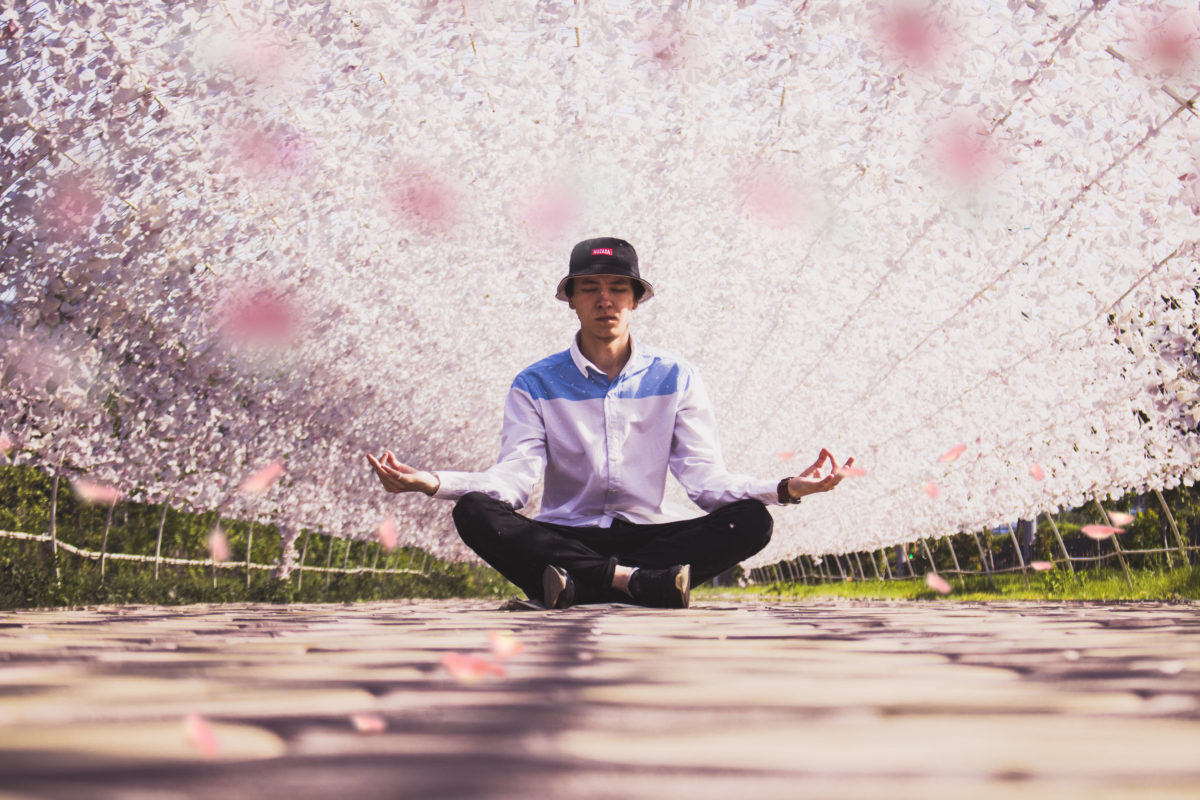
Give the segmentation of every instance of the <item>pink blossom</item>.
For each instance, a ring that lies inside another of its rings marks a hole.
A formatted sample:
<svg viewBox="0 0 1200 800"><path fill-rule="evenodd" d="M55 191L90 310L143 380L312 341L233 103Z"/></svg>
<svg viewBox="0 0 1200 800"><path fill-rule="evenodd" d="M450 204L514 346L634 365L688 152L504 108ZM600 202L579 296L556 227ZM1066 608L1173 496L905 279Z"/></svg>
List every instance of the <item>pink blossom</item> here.
<svg viewBox="0 0 1200 800"><path fill-rule="evenodd" d="M443 654L441 661L442 665L457 682L468 684L475 683L488 676L494 676L503 677L506 673L505 669L500 665L491 661L472 655L454 652Z"/></svg>
<svg viewBox="0 0 1200 800"><path fill-rule="evenodd" d="M782 451L777 453L777 457L781 460L789 460L793 458L795 454L794 451Z"/></svg>
<svg viewBox="0 0 1200 800"><path fill-rule="evenodd" d="M375 537L380 543L383 549L390 552L397 546L399 540L399 536L393 517L387 517L381 523L375 531Z"/></svg>
<svg viewBox="0 0 1200 800"><path fill-rule="evenodd" d="M229 293L218 307L219 322L221 333L227 340L246 343L274 346L286 345L292 342L298 327L299 313L283 289L263 287L246 287Z"/></svg>
<svg viewBox="0 0 1200 800"><path fill-rule="evenodd" d="M1081 530L1086 536L1096 540L1102 540L1110 537L1115 534L1124 533L1122 528L1103 525L1088 525L1082 527Z"/></svg>
<svg viewBox="0 0 1200 800"><path fill-rule="evenodd" d="M952 589L951 585L943 578L935 572L928 572L925 577L926 586L940 594L945 595L951 593Z"/></svg>
<svg viewBox="0 0 1200 800"><path fill-rule="evenodd" d="M354 729L361 733L377 734L385 731L387 727L386 720L377 715L371 714L352 714L351 719Z"/></svg>
<svg viewBox="0 0 1200 800"><path fill-rule="evenodd" d="M1029 473L1034 479L1039 481L1043 480L1045 476L1043 468L1039 464L1035 463L1029 468Z"/></svg>
<svg viewBox="0 0 1200 800"><path fill-rule="evenodd" d="M1112 523L1116 526L1122 528L1128 525L1134 521L1135 517L1127 513L1118 511L1109 511L1108 515Z"/></svg>
<svg viewBox="0 0 1200 800"><path fill-rule="evenodd" d="M924 484L923 489L928 496L933 499L937 499L941 493L936 483L929 481Z"/></svg>
<svg viewBox="0 0 1200 800"><path fill-rule="evenodd" d="M837 468L834 473L842 477L862 477L867 474L866 470L852 466L843 466Z"/></svg>
<svg viewBox="0 0 1200 800"><path fill-rule="evenodd" d="M187 743L202 754L207 759L213 759L219 754L221 747L219 738L205 718L196 714L189 714L184 721L184 732Z"/></svg>
<svg viewBox="0 0 1200 800"><path fill-rule="evenodd" d="M583 202L577 191L563 184L550 183L544 186L526 201L523 213L524 220L533 236L546 241L553 241L566 234L582 213Z"/></svg>
<svg viewBox="0 0 1200 800"><path fill-rule="evenodd" d="M493 630L488 633L489 642L492 652L498 660L502 660L513 657L523 651L524 645L511 633L507 631Z"/></svg>
<svg viewBox="0 0 1200 800"><path fill-rule="evenodd" d="M455 193L445 181L434 175L421 172L411 172L393 181L387 191L387 201L393 212L402 219L426 231L439 232L451 227L457 216L457 198Z"/></svg>
<svg viewBox="0 0 1200 800"><path fill-rule="evenodd" d="M1030 561L1030 567L1036 571L1048 571L1053 569L1055 565L1051 562L1045 561Z"/></svg>
<svg viewBox="0 0 1200 800"><path fill-rule="evenodd" d="M966 444L959 444L942 454L939 458L939 462L952 462L958 459L966 449Z"/></svg>
<svg viewBox="0 0 1200 800"><path fill-rule="evenodd" d="M245 479L238 487L238 491L243 494L261 494L273 485L284 472L284 465L279 461L274 461Z"/></svg>
<svg viewBox="0 0 1200 800"><path fill-rule="evenodd" d="M207 547L211 557L216 562L224 562L229 560L230 556L230 549L226 535L221 527L216 527L210 534L207 539Z"/></svg>
<svg viewBox="0 0 1200 800"><path fill-rule="evenodd" d="M72 486L78 497L86 503L93 504L112 504L121 498L123 494L120 490L108 484L81 478L72 481Z"/></svg>

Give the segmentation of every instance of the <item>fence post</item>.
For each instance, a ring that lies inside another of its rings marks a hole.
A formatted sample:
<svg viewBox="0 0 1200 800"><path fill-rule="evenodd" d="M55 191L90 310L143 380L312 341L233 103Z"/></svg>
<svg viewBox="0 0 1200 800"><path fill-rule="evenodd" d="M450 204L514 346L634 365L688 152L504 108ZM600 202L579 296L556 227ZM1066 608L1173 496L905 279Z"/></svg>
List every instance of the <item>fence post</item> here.
<svg viewBox="0 0 1200 800"><path fill-rule="evenodd" d="M106 516L106 524L102 538L100 558L100 576L102 584L105 576L107 541L112 522L116 501L116 497L110 502L110 507Z"/></svg>
<svg viewBox="0 0 1200 800"><path fill-rule="evenodd" d="M327 552L326 569L326 578L324 592L328 592L332 573L328 571L331 565L332 552L336 536L330 535L329 540L329 547Z"/></svg>
<svg viewBox="0 0 1200 800"><path fill-rule="evenodd" d="M937 567L936 562L924 538L922 536L919 540L923 550L930 565L931 570L936 573L937 571Z"/></svg>
<svg viewBox="0 0 1200 800"><path fill-rule="evenodd" d="M162 538L165 526L165 521L170 495L164 497L161 516L157 533L154 568L154 582L158 583L161 552L161 546Z"/></svg>
<svg viewBox="0 0 1200 800"><path fill-rule="evenodd" d="M987 576L989 587L994 590L995 586L991 568L989 564L989 559L983 548L977 531L972 531L972 535L977 546L981 560L981 564Z"/></svg>
<svg viewBox="0 0 1200 800"><path fill-rule="evenodd" d="M1063 540L1052 514L1046 513L1045 515L1050 524L1055 537L1066 560L1070 572L1074 575L1074 570L1072 560Z"/></svg>
<svg viewBox="0 0 1200 800"><path fill-rule="evenodd" d="M1119 534L1114 534L1108 537L1112 542L1116 554L1129 588L1133 589L1133 582L1119 542L1117 538ZM1105 524L1113 528L1112 523L1107 511L1100 502L1098 496L1094 496L1093 501L1100 510Z"/></svg>
<svg viewBox="0 0 1200 800"><path fill-rule="evenodd" d="M1190 566L1190 560L1186 546L1182 538L1175 520L1159 489L1154 489L1154 492L1166 517L1185 565Z"/></svg>
<svg viewBox="0 0 1200 800"><path fill-rule="evenodd" d="M253 537L253 519L249 523L247 537L246 556L245 569L246 577L245 588L249 592L251 580L251 553Z"/></svg>
<svg viewBox="0 0 1200 800"><path fill-rule="evenodd" d="M962 571L953 545L953 535L951 535L944 538L948 545L952 558L952 562L957 573L961 575Z"/></svg>
<svg viewBox="0 0 1200 800"><path fill-rule="evenodd" d="M58 550L56 524L57 501L60 478L60 474L56 471L54 475L52 483L49 528L49 532L51 540L52 558L54 565L56 583L61 583L61 576L58 558Z"/></svg>
<svg viewBox="0 0 1200 800"><path fill-rule="evenodd" d="M311 530L306 530L298 572L297 591L298 593L302 588L304 566L309 542L309 538L311 534Z"/></svg>
<svg viewBox="0 0 1200 800"><path fill-rule="evenodd" d="M1017 557L1021 570L1023 579L1027 589L1031 588L1030 587L1027 569L1021 547L1021 543L1018 537L1016 526L1015 528L1010 522L1008 525L1010 536L1013 542Z"/></svg>

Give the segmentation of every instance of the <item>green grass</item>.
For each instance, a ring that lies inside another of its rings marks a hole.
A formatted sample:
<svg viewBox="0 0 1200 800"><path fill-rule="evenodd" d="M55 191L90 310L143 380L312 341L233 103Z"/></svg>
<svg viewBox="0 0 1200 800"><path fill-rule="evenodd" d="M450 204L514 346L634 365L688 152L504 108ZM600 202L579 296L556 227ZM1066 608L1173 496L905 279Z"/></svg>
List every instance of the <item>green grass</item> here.
<svg viewBox="0 0 1200 800"><path fill-rule="evenodd" d="M1120 570L1089 571L1072 574L1058 569L1043 573L1030 573L1027 584L1019 574L997 575L992 586L986 576L947 577L953 588L952 594L943 596L928 588L922 578L899 581L850 581L811 585L787 582L756 585L740 588L703 586L693 590L693 597L700 601L723 599L766 600L794 600L828 598L940 601L1036 600L1153 601L1179 602L1200 600L1200 566L1170 570L1131 570L1133 588L1129 586Z"/></svg>

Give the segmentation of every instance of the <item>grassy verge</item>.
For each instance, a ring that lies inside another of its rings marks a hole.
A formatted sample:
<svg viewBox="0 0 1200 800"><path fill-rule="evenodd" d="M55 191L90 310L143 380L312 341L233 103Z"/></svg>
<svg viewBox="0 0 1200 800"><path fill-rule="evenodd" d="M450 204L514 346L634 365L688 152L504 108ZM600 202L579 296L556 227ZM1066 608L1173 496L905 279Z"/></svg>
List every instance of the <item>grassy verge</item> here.
<svg viewBox="0 0 1200 800"><path fill-rule="evenodd" d="M1129 586L1120 570L1089 571L1072 574L1061 570L1029 574L1028 583L1018 574L995 576L991 584L986 576L948 578L954 591L945 597L928 588L921 578L903 581L850 581L811 585L800 583L774 583L743 587L698 587L692 592L695 600L736 599L752 600L830 598L903 600L983 601L992 600L1069 600L1124 601L1148 600L1172 602L1200 601L1200 566L1171 570L1131 570L1133 588Z"/></svg>

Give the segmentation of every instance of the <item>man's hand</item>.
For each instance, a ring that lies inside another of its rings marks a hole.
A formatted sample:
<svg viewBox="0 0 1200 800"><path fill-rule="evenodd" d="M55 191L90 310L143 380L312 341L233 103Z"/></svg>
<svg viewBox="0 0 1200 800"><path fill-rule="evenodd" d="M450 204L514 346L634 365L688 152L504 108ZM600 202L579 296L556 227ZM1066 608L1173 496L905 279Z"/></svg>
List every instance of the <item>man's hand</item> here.
<svg viewBox="0 0 1200 800"><path fill-rule="evenodd" d="M854 458L849 458L840 468L830 452L823 447L816 461L797 476L790 478L788 482L788 492L793 499L798 499L811 494L830 491L840 483L843 478L840 470L853 466ZM830 472L822 477L822 468L827 460L830 466Z"/></svg>
<svg viewBox="0 0 1200 800"><path fill-rule="evenodd" d="M440 485L438 478L431 473L419 470L398 461L390 451L385 451L382 457L377 459L369 453L365 456L375 471L386 491L390 493L413 492L422 492L431 496L436 492Z"/></svg>

